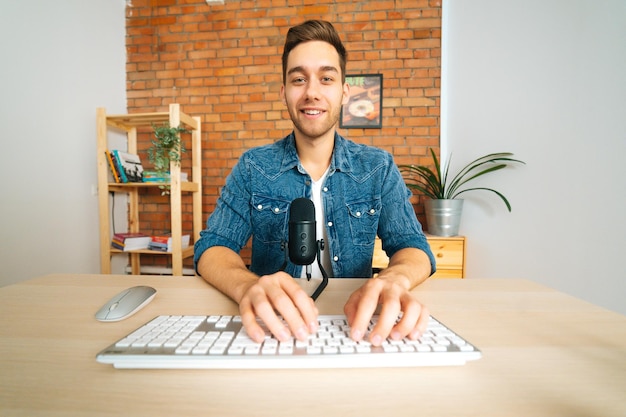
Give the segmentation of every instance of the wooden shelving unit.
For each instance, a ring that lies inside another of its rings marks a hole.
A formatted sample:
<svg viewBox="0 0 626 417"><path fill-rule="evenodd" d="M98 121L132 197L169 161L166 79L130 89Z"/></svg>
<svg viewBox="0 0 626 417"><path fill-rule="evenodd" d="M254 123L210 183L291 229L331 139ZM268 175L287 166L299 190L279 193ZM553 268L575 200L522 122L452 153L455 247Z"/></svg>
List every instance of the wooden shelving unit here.
<svg viewBox="0 0 626 417"><path fill-rule="evenodd" d="M172 257L172 275L183 275L183 259L193 256L193 243L198 240L202 226L201 137L201 122L199 117L193 117L181 112L179 104L170 104L168 112L143 113L116 115L107 115L104 108L97 108L97 157L99 205L101 274L111 274L111 256L115 253L124 253L129 254L132 275L140 275L140 257L142 253ZM108 129L117 129L125 132L127 136L127 148L129 153L137 153L137 128L163 124L168 121L171 127L182 126L191 131L191 147L185 155L191 154L192 164L189 181L181 182L181 167L173 163L170 164L170 172L171 182L166 184L144 183L119 183L109 182L109 166L104 153L108 148ZM163 185L169 185L169 192L171 215L172 253L166 253L148 250L125 252L111 248L111 214L109 210L110 192L127 193L129 197L128 232L139 232L139 190L146 188L157 188ZM192 193L192 222L193 232L190 247L182 249L182 193Z"/></svg>

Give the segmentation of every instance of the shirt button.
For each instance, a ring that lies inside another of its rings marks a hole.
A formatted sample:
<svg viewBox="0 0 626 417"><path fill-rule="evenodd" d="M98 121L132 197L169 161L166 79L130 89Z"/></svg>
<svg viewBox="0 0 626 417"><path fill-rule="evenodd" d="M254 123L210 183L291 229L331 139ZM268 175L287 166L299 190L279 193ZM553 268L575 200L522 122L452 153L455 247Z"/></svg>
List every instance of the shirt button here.
<svg viewBox="0 0 626 417"><path fill-rule="evenodd" d="M334 256L333 259L333 261L337 262L339 260L338 256Z"/></svg>
<svg viewBox="0 0 626 417"><path fill-rule="evenodd" d="M260 203L257 207L260 211L263 207Z"/></svg>
<svg viewBox="0 0 626 417"><path fill-rule="evenodd" d="M328 192L328 187L324 187L323 190L324 192Z"/></svg>
<svg viewBox="0 0 626 417"><path fill-rule="evenodd" d="M333 225L333 222L331 221L330 221L326 224L330 227L334 226Z"/></svg>
<svg viewBox="0 0 626 417"><path fill-rule="evenodd" d="M356 212L356 217L360 217L361 216L361 212Z"/></svg>
<svg viewBox="0 0 626 417"><path fill-rule="evenodd" d="M373 214L375 213L375 209L371 208L373 209L370 209L370 213Z"/></svg>
<svg viewBox="0 0 626 417"><path fill-rule="evenodd" d="M274 208L274 212L277 213L281 210L278 208Z"/></svg>

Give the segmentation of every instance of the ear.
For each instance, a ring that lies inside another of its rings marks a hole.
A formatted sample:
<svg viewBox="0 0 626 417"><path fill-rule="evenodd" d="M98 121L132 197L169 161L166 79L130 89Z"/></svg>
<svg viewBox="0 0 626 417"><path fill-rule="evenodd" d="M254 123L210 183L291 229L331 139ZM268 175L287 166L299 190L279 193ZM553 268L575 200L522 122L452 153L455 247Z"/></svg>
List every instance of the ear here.
<svg viewBox="0 0 626 417"><path fill-rule="evenodd" d="M350 87L348 83L346 81L343 86L343 90L342 105L344 105L348 103L350 99Z"/></svg>
<svg viewBox="0 0 626 417"><path fill-rule="evenodd" d="M281 100L284 105L287 105L285 95L285 88L284 83L282 86L281 84L280 94Z"/></svg>

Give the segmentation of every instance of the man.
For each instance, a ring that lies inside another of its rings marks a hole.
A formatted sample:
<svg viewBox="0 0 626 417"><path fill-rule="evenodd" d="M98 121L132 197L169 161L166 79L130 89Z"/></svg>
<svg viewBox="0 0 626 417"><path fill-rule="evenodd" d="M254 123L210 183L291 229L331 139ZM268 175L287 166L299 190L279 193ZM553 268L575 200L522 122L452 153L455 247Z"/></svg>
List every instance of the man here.
<svg viewBox="0 0 626 417"><path fill-rule="evenodd" d="M380 305L380 319L369 335L370 342L378 346L386 339L417 338L426 328L428 312L409 291L435 272L435 261L408 199L410 194L390 154L382 150L352 143L336 133L341 108L349 99L349 85L345 83L346 51L334 27L325 21L309 21L288 30L283 54L283 83L280 94L294 125L293 133L276 143L246 151L227 179L215 210L195 247L196 271L208 282L239 303L242 321L250 337L257 341L262 341L265 333L255 318L260 318L275 337L282 341L294 337L301 340L317 330L317 307L293 277L302 277L302 267L288 262L284 271L280 270L286 257L283 247L288 237L288 214L290 203L298 197L309 197L315 203L319 229L318 238L324 237L325 245L321 258L323 267L334 277L370 277L375 236L379 235L390 258L389 267L370 279L347 300L344 310L351 326L351 337L358 341L365 337L370 319ZM238 253L252 235L252 258L249 270Z"/></svg>

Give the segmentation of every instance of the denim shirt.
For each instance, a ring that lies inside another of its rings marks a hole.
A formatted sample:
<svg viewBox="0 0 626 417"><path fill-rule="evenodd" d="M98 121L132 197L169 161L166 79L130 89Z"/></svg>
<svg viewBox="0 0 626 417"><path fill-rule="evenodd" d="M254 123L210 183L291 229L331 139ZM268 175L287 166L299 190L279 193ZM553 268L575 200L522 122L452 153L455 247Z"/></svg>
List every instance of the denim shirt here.
<svg viewBox="0 0 626 417"><path fill-rule="evenodd" d="M330 250L333 277L371 277L375 235L381 238L385 252L390 258L400 249L411 247L423 250L430 258L431 274L435 272L435 260L409 200L410 194L390 153L380 149L355 143L335 134L334 149L328 174L322 186L325 226L328 240L325 244L325 250ZM252 252L250 270L260 276L277 272L288 257L283 247L288 238L289 204L298 197L311 197L311 178L301 165L296 150L293 133L275 143L251 149L244 153L228 177L214 211L207 221L207 226L195 244L194 261L196 265L203 252L213 246L225 246L239 253L252 235ZM295 277L301 276L302 266L288 262L285 271Z"/></svg>

